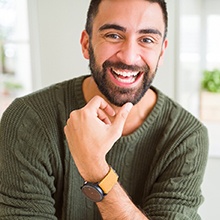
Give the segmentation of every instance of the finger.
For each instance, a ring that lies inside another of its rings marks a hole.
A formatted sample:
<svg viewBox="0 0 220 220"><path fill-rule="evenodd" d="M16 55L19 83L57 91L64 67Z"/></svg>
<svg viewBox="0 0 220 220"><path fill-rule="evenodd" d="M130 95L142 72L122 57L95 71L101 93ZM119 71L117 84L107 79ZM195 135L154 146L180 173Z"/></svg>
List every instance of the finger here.
<svg viewBox="0 0 220 220"><path fill-rule="evenodd" d="M115 130L119 132L117 133L121 135L124 127L125 122L129 113L131 110L133 106L133 104L131 103L126 103L126 104L122 106L122 107L116 116L114 122L112 124L111 128Z"/></svg>
<svg viewBox="0 0 220 220"><path fill-rule="evenodd" d="M102 98L98 96L95 96L87 105L89 108L90 106L92 110L93 108L96 112L97 114L99 110L100 109L101 109L105 112L110 116L114 116L115 114L115 112L113 108Z"/></svg>
<svg viewBox="0 0 220 220"><path fill-rule="evenodd" d="M102 109L98 109L97 116L98 114L98 118L106 124L109 124L110 126L111 122L108 116Z"/></svg>

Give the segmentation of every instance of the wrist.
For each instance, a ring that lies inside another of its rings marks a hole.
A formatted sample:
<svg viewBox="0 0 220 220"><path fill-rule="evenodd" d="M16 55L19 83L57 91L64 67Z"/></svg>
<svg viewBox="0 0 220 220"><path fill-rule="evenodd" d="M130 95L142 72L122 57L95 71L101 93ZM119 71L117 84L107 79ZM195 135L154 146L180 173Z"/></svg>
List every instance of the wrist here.
<svg viewBox="0 0 220 220"><path fill-rule="evenodd" d="M106 196L111 190L117 182L118 181L118 177L117 173L113 170L111 166L109 166L109 170L108 172L102 180L98 182L90 182L86 181L81 188L85 196L94 202L99 202L103 200L104 196Z"/></svg>
<svg viewBox="0 0 220 220"><path fill-rule="evenodd" d="M99 182L107 175L109 171L109 167L108 163L98 164L100 165L98 165L94 163L90 163L90 166L87 167L90 167L86 169L86 171L81 173L82 177L83 177L84 181L89 182Z"/></svg>

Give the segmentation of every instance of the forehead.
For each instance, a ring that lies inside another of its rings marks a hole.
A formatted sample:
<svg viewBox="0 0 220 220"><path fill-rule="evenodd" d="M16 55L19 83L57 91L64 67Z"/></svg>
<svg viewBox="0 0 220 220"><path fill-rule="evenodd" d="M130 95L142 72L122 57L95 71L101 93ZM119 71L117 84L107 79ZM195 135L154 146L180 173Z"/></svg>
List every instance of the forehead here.
<svg viewBox="0 0 220 220"><path fill-rule="evenodd" d="M150 28L154 28L159 29L164 34L165 27L162 10L158 3L152 3L145 0L102 0L99 6L98 13L94 20L93 29L97 30L102 26L106 24L117 24L131 31L137 31L140 29Z"/></svg>

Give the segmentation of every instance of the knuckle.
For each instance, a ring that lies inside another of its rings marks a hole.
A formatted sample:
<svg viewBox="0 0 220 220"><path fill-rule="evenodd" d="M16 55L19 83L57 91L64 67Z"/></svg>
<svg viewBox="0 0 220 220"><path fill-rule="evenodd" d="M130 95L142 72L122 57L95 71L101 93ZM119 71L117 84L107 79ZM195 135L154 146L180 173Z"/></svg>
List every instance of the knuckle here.
<svg viewBox="0 0 220 220"><path fill-rule="evenodd" d="M71 119L75 117L75 111L73 111L70 113L70 117L69 118Z"/></svg>
<svg viewBox="0 0 220 220"><path fill-rule="evenodd" d="M91 111L86 105L85 107L79 110L79 113L83 120L84 119L91 113Z"/></svg>

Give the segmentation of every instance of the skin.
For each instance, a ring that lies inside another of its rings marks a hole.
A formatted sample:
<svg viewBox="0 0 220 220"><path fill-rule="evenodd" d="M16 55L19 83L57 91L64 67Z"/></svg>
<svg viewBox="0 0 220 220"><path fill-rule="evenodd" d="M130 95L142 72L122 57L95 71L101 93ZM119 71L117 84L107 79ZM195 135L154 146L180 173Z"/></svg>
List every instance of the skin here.
<svg viewBox="0 0 220 220"><path fill-rule="evenodd" d="M163 40L165 27L162 12L160 6L156 3L152 3L142 0L103 0L99 7L99 11L94 20L93 27L93 34L90 38L86 31L82 31L81 42L83 55L86 59L90 59L90 54L89 50L92 45L97 68L101 71L103 63L107 60L113 62L122 62L127 65L135 65L141 67L148 65L150 76L154 74L157 68L162 62L165 50L167 46L167 39ZM123 135L127 135L131 133L141 125L153 108L156 102L157 98L156 94L149 88L139 102L133 106L130 102L129 98L129 94L118 98L126 99L126 103L121 108L113 104L102 94L95 82L93 77L88 77L83 84L83 90L87 105L83 108L72 112L64 129L71 154L81 175L86 181L93 182L100 182L108 172L109 166L105 158L106 155L116 141ZM103 219L148 219L131 201L128 196L118 182L104 199L97 204ZM108 85L112 88L115 86L135 92L142 85L144 77L142 73L133 83L122 83L117 81L112 75L111 68L108 68L105 74L108 81ZM122 70L129 73L131 70Z"/></svg>

